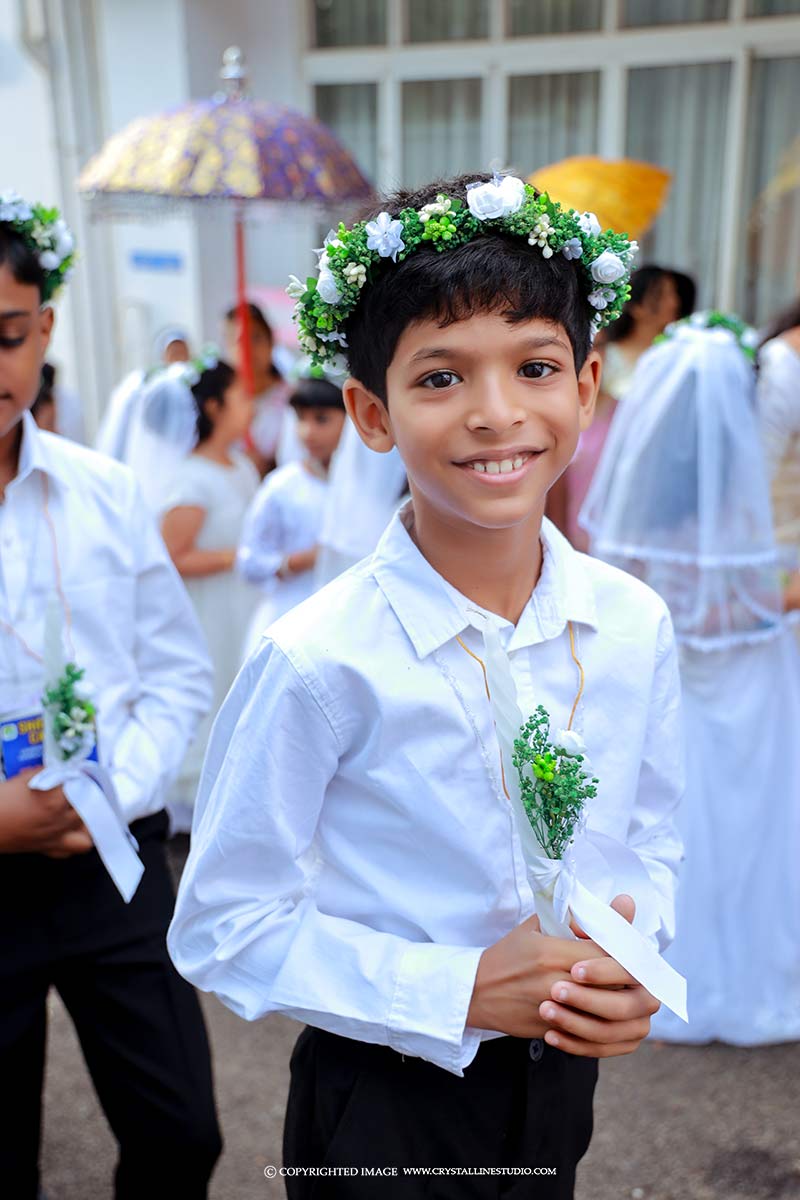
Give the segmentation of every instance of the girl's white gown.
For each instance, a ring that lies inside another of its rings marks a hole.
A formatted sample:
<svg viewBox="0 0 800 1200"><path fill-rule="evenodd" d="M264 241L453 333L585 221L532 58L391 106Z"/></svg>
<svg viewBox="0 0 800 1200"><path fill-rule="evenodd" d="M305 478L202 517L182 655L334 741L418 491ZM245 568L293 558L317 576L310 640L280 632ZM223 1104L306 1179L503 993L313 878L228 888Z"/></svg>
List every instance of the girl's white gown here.
<svg viewBox="0 0 800 1200"><path fill-rule="evenodd" d="M688 979L689 1025L663 1007L652 1020L652 1037L681 1042L723 1041L743 1045L800 1039L800 664L797 642L788 630L765 641L712 652L681 647L681 670L687 751L687 790L678 818L686 850L677 895L677 935L664 957Z"/></svg>
<svg viewBox="0 0 800 1200"><path fill-rule="evenodd" d="M639 576L659 593L669 606L680 649L688 785L677 817L686 849L677 889L676 937L664 957L687 978L689 1025L662 1008L652 1020L652 1037L686 1043L719 1040L745 1046L800 1038L800 650L781 610L780 557L773 530L767 477L759 447L753 366L729 333L690 324L677 326L673 337L649 350L640 360L624 403L619 407L580 519L591 535L592 552Z"/></svg>

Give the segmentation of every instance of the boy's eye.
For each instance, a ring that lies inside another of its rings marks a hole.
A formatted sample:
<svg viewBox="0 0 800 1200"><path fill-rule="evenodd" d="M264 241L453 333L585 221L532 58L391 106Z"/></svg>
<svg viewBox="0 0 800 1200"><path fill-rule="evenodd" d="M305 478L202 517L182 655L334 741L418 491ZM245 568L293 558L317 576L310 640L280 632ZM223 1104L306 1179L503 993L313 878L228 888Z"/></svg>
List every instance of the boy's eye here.
<svg viewBox="0 0 800 1200"><path fill-rule="evenodd" d="M535 361L526 363L520 368L520 374L524 377L530 379L538 379L545 378L551 374L555 369L552 365L544 362Z"/></svg>
<svg viewBox="0 0 800 1200"><path fill-rule="evenodd" d="M434 389L442 389L450 387L454 383L461 380L455 372L447 370L440 370L432 373L424 378L421 382L421 386Z"/></svg>

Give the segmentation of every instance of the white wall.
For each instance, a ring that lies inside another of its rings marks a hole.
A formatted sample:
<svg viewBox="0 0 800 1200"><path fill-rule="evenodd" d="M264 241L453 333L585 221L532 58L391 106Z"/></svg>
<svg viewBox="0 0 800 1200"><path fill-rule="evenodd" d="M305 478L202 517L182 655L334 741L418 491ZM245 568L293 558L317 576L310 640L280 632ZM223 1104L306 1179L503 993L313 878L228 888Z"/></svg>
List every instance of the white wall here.
<svg viewBox="0 0 800 1200"><path fill-rule="evenodd" d="M168 323L187 327L197 347L203 336L196 232L192 218L170 215L164 210L139 221L115 222L113 236L116 289L116 336L119 373L151 361L153 336ZM107 136L125 127L134 118L184 104L189 94L183 0L105 0L98 8L98 38ZM169 264L174 257L180 265L176 268Z"/></svg>
<svg viewBox="0 0 800 1200"><path fill-rule="evenodd" d="M224 49L231 44L244 49L249 76L249 94L254 98L306 109L306 93L299 66L301 60L303 3L280 0L227 0L223 6L215 0L186 0L187 53L190 88L193 97L210 95L220 87L218 74ZM302 211L258 206L246 210L247 273L249 285L284 288L290 273L308 273L315 260L310 250L315 237L315 221ZM219 317L233 301L235 294L235 267L232 213L225 211L202 217L198 222L201 299L204 327L211 338L219 337Z"/></svg>

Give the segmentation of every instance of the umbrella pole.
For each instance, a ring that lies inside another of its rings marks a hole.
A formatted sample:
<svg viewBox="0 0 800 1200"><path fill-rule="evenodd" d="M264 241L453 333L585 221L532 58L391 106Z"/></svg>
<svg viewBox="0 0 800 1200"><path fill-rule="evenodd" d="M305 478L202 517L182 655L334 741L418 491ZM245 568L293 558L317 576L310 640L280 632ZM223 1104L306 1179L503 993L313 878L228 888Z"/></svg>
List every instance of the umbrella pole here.
<svg viewBox="0 0 800 1200"><path fill-rule="evenodd" d="M241 372L249 396L255 395L250 334L250 315L248 307L246 291L245 232L242 211L238 208L235 220L236 268L237 282L237 303L239 322L239 341Z"/></svg>

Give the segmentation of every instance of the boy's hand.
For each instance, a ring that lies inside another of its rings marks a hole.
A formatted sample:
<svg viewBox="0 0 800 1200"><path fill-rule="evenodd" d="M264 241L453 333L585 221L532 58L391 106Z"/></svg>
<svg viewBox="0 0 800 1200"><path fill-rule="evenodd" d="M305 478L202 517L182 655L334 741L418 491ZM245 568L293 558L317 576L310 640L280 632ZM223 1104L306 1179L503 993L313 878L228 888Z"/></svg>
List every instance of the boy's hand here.
<svg viewBox="0 0 800 1200"><path fill-rule="evenodd" d="M92 839L78 814L69 803L60 787L40 792L31 790L27 784L41 769L25 770L10 780L0 783L0 853L40 853L53 858L64 858L89 851L93 845Z"/></svg>
<svg viewBox="0 0 800 1200"><path fill-rule="evenodd" d="M552 1024L541 1017L539 1009L558 985L570 985L570 971L577 964L608 957L590 940L577 941L546 936L541 933L538 917L532 916L484 951L480 959L466 1024L474 1027L497 1031L519 1037L542 1037Z"/></svg>
<svg viewBox="0 0 800 1200"><path fill-rule="evenodd" d="M650 1019L660 1006L657 1000L629 975L616 961L608 956L598 957L593 954L582 959L571 968L571 979L566 982L557 982L551 987L550 999L540 1005L539 1014L549 1027L544 1039L547 1043L573 1055L600 1058L629 1054L636 1049L649 1032ZM631 923L635 913L635 905L630 896L618 896L611 905Z"/></svg>

